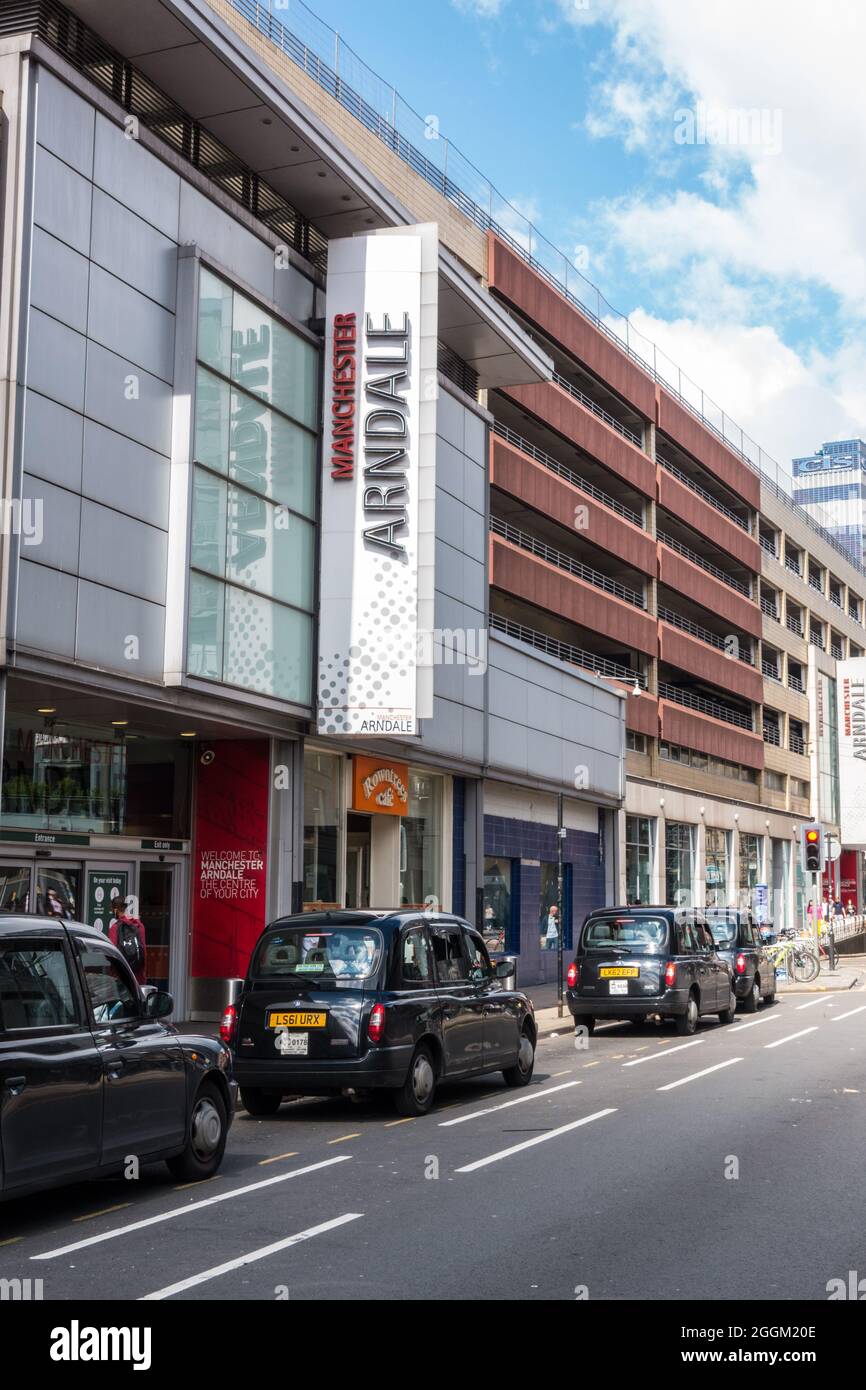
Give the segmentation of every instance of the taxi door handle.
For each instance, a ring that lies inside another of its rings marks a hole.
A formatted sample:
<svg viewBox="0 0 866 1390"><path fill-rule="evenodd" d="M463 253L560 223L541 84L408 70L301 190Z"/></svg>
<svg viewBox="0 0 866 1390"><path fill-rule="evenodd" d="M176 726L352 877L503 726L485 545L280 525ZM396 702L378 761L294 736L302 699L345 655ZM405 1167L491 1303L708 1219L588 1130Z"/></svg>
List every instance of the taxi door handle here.
<svg viewBox="0 0 866 1390"><path fill-rule="evenodd" d="M4 1083L4 1088L8 1090L14 1095L18 1094L23 1090L27 1083L27 1077L24 1075L7 1077Z"/></svg>

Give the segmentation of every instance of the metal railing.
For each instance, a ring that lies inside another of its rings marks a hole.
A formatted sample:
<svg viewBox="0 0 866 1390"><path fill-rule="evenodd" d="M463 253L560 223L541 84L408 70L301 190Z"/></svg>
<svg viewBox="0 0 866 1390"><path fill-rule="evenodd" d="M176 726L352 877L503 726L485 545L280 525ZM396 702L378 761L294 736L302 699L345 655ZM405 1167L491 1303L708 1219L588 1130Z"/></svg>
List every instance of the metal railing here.
<svg viewBox="0 0 866 1390"><path fill-rule="evenodd" d="M692 492L741 529L747 534L751 534L748 521L738 515L718 500L657 451L656 457L661 466Z"/></svg>
<svg viewBox="0 0 866 1390"><path fill-rule="evenodd" d="M778 725L764 722L763 727L763 736L764 742L779 746L781 745L780 731Z"/></svg>
<svg viewBox="0 0 866 1390"><path fill-rule="evenodd" d="M490 618L490 629L504 633L528 644L550 656L590 671L601 676L619 680L632 686L636 684L644 691L647 687L647 678L643 673L585 650L572 644L560 641L516 621L491 613Z"/></svg>
<svg viewBox="0 0 866 1390"><path fill-rule="evenodd" d="M804 755L806 747L805 740L800 736L789 732L788 742L789 750L800 755Z"/></svg>
<svg viewBox="0 0 866 1390"><path fill-rule="evenodd" d="M519 547L572 574L585 582L641 609L645 609L646 601L643 595L616 581L514 526L491 516L489 530Z"/></svg>
<svg viewBox="0 0 866 1390"><path fill-rule="evenodd" d="M835 592L831 588L829 595L829 602L844 612L841 593Z"/></svg>
<svg viewBox="0 0 866 1390"><path fill-rule="evenodd" d="M810 573L808 580L809 586L814 590L822 594L824 593L823 583L820 577Z"/></svg>
<svg viewBox="0 0 866 1390"><path fill-rule="evenodd" d="M586 408L634 445L642 449L642 441L640 437L617 420L567 379L554 371L552 375L553 381Z"/></svg>
<svg viewBox="0 0 866 1390"><path fill-rule="evenodd" d="M798 693L804 693L804 683L801 677L794 675L789 672L788 677L788 687Z"/></svg>
<svg viewBox="0 0 866 1390"><path fill-rule="evenodd" d="M749 587L720 569L711 562L706 560L687 547L661 531L657 531L657 539L711 575L747 598L751 597Z"/></svg>
<svg viewBox="0 0 866 1390"><path fill-rule="evenodd" d="M831 644L830 653L833 658L838 661L844 661L844 650L842 646L837 644Z"/></svg>
<svg viewBox="0 0 866 1390"><path fill-rule="evenodd" d="M760 602L762 612L777 622L779 621L779 617L777 605L772 601L762 595Z"/></svg>
<svg viewBox="0 0 866 1390"><path fill-rule="evenodd" d="M785 566L792 572L802 578L802 568L800 562L793 557L786 554L784 560Z"/></svg>
<svg viewBox="0 0 866 1390"><path fill-rule="evenodd" d="M441 341L437 345L437 365L439 370L450 381L472 399L477 401L478 391L478 372L462 359L456 352Z"/></svg>
<svg viewBox="0 0 866 1390"><path fill-rule="evenodd" d="M657 614L659 619L682 630L728 655L730 649L725 639L679 614L663 605L658 605ZM754 659L750 649L737 638L736 650L733 654L734 658L750 666L754 667Z"/></svg>
<svg viewBox="0 0 866 1390"><path fill-rule="evenodd" d="M822 634L819 633L812 630L809 635L809 640L810 644L823 651L826 650L825 640Z"/></svg>
<svg viewBox="0 0 866 1390"><path fill-rule="evenodd" d="M849 603L848 612L849 617L856 621L860 622L860 610L858 606Z"/></svg>
<svg viewBox="0 0 866 1390"><path fill-rule="evenodd" d="M761 665L762 673L766 678L777 683L781 683L781 677L778 665L768 660L762 659Z"/></svg>
<svg viewBox="0 0 866 1390"><path fill-rule="evenodd" d="M716 701L699 696L666 682L659 682L658 691L660 697L748 731L753 732L753 718Z"/></svg>
<svg viewBox="0 0 866 1390"><path fill-rule="evenodd" d="M568 465L562 463L535 446L504 424L495 420L493 428L495 434L534 459L625 519L642 528L644 524L642 517L632 509L627 507L585 479Z"/></svg>
<svg viewBox="0 0 866 1390"><path fill-rule="evenodd" d="M761 533L759 540L761 548L773 558L778 560L778 553L774 542L769 538Z"/></svg>
<svg viewBox="0 0 866 1390"><path fill-rule="evenodd" d="M794 617L790 615L786 615L786 626L789 631L802 638L803 632L802 619Z"/></svg>

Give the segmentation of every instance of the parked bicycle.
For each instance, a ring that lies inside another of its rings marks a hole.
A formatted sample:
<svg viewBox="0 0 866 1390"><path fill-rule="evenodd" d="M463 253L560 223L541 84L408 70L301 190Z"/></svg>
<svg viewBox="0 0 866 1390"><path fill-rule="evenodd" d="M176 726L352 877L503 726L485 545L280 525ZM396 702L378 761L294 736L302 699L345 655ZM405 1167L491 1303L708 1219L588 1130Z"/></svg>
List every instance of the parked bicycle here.
<svg viewBox="0 0 866 1390"><path fill-rule="evenodd" d="M819 956L790 928L782 929L778 941L767 945L765 949L776 970L785 969L790 977L799 983L809 983L818 977L820 970Z"/></svg>

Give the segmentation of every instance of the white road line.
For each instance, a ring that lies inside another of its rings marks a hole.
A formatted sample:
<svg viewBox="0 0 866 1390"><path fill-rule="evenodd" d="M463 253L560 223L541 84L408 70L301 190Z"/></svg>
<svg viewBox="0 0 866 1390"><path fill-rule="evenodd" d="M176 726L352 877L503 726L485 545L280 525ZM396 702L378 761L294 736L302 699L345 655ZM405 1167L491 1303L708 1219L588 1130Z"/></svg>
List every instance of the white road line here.
<svg viewBox="0 0 866 1390"><path fill-rule="evenodd" d="M866 1005L858 1007L843 1014L834 1016L829 1020L832 1022L840 1021L856 1014L862 1013L866 1009Z"/></svg>
<svg viewBox="0 0 866 1390"><path fill-rule="evenodd" d="M142 1297L138 1301L156 1301L164 1299L262 1259L350 1222L361 1218L364 1213L348 1213L251 1252L247 1254L182 1280Z"/></svg>
<svg viewBox="0 0 866 1390"><path fill-rule="evenodd" d="M737 1021L730 1030L732 1032L738 1032L765 1022L782 1017L777 1013L768 1013L759 1018L746 1022Z"/></svg>
<svg viewBox="0 0 866 1390"><path fill-rule="evenodd" d="M616 1112L616 1108L608 1108L535 1137L454 1170L458 1173L469 1173L524 1150L559 1136L598 1119Z"/></svg>
<svg viewBox="0 0 866 1390"><path fill-rule="evenodd" d="M764 1044L765 1048L774 1048L818 1030L818 1026L809 1027L785 1038L776 1041L770 1044Z"/></svg>
<svg viewBox="0 0 866 1390"><path fill-rule="evenodd" d="M659 1091L668 1091L739 1062L744 1059L739 1057L730 1059L661 1087L656 1088Z"/></svg>
<svg viewBox="0 0 866 1390"><path fill-rule="evenodd" d="M670 1048L655 1052L646 1057L623 1063L623 1067L630 1067L644 1063L662 1057L666 1057L685 1049L702 1043L705 1040L701 1038L693 1041Z"/></svg>
<svg viewBox="0 0 866 1390"><path fill-rule="evenodd" d="M182 1207L131 1223L102 1234L94 1236L30 1257L34 1260L50 1260L153 1225L192 1213L228 1200L284 1182L293 1178L311 1173L350 1160L352 1155L342 1154L336 1157L297 1169L192 1203Z"/></svg>
<svg viewBox="0 0 866 1390"><path fill-rule="evenodd" d="M444 1122L439 1122L439 1127L450 1127L509 1108L515 1105L540 1098L581 1084L578 1079L567 1083L563 1083L555 1087L545 1088L537 1087L530 1093L495 1106L474 1111L469 1114Z"/></svg>
<svg viewBox="0 0 866 1390"><path fill-rule="evenodd" d="M829 1006L832 1006L833 1001L827 1001L822 995L817 998L795 1007L795 1011L797 1011L811 1007L820 1004L825 1003Z"/></svg>

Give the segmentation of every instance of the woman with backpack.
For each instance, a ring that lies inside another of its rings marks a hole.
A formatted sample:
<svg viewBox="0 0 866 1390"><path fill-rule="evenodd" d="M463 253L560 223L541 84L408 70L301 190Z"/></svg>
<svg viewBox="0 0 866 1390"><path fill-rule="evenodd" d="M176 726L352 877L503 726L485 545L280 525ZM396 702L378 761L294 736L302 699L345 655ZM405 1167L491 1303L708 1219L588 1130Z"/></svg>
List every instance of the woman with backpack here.
<svg viewBox="0 0 866 1390"><path fill-rule="evenodd" d="M138 983L143 986L146 982L146 945L144 923L138 918L127 914L127 900L121 896L116 896L112 902L113 919L109 925L107 934L112 943L120 950L133 972Z"/></svg>

